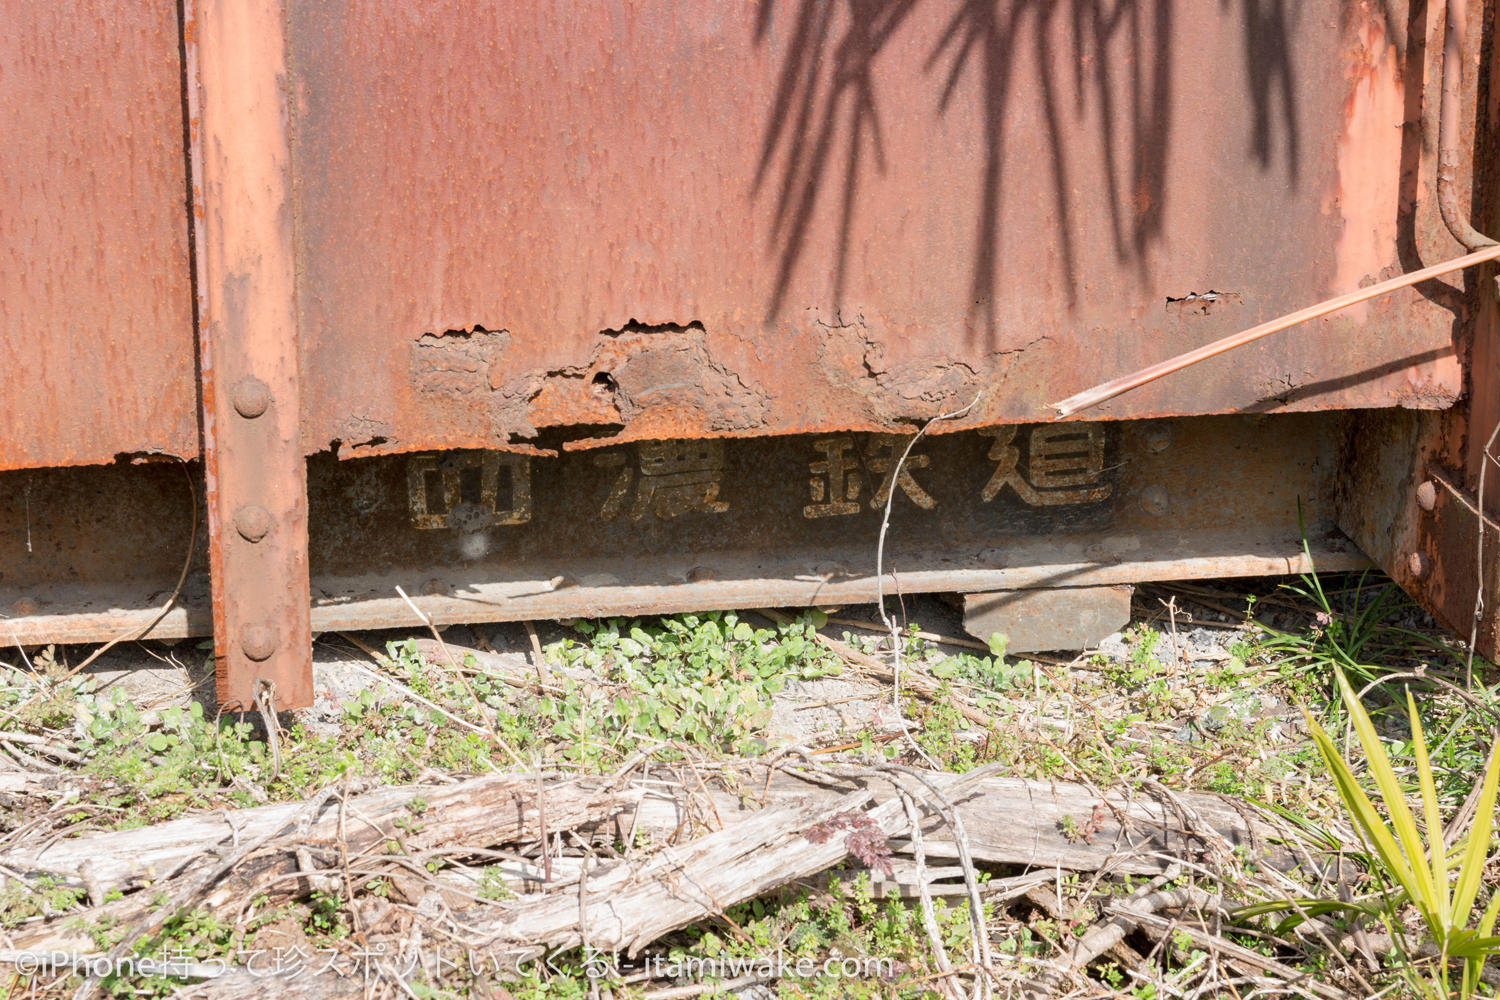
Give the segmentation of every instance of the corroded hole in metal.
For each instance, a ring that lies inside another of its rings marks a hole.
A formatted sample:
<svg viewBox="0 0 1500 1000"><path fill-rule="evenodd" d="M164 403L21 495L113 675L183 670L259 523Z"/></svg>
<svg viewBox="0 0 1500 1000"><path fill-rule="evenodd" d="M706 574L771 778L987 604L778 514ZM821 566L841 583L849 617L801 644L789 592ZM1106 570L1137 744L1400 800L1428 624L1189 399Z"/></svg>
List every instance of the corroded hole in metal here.
<svg viewBox="0 0 1500 1000"><path fill-rule="evenodd" d="M144 450L131 452L117 452L114 457L114 463L118 465L135 465L178 462L187 461L187 457L156 450Z"/></svg>
<svg viewBox="0 0 1500 1000"><path fill-rule="evenodd" d="M484 335L505 332L498 328L492 330L480 324L476 324L468 328L451 329L440 332L424 332L419 340L452 338L469 339L477 334Z"/></svg>
<svg viewBox="0 0 1500 1000"><path fill-rule="evenodd" d="M330 440L328 450L338 456L345 446L351 450L363 448L373 448L386 444L389 440L388 436L376 434L364 439L346 441L341 438L334 438Z"/></svg>
<svg viewBox="0 0 1500 1000"><path fill-rule="evenodd" d="M1168 311L1196 315L1206 315L1216 308L1221 308L1242 303L1243 299L1241 293L1229 291L1225 292L1211 289L1205 292L1190 292L1180 297L1167 296L1165 305Z"/></svg>
<svg viewBox="0 0 1500 1000"><path fill-rule="evenodd" d="M511 443L521 443L530 444L550 454L561 455L568 443L582 441L603 441L619 434L626 428L624 423L577 423L565 425L540 425L533 436L511 435Z"/></svg>
<svg viewBox="0 0 1500 1000"><path fill-rule="evenodd" d="M600 330L600 336L617 337L627 334L655 334L697 332L702 333L707 331L701 321L693 320L685 324L672 322L652 323L642 322L632 317L628 322L618 328Z"/></svg>

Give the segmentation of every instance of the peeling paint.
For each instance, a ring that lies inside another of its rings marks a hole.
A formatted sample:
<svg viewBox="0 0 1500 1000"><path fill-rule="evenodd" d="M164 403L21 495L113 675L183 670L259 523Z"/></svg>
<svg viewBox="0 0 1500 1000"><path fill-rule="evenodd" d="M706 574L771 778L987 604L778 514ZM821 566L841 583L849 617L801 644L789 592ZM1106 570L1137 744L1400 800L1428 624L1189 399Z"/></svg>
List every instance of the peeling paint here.
<svg viewBox="0 0 1500 1000"><path fill-rule="evenodd" d="M393 443L389 427L385 422L366 416L352 415L339 423L339 435L330 442L330 449L341 459L348 458Z"/></svg>
<svg viewBox="0 0 1500 1000"><path fill-rule="evenodd" d="M1397 406L1408 409L1448 409L1458 402L1458 395L1449 385L1432 378L1427 378L1419 383L1410 385L1398 393L1395 401Z"/></svg>
<svg viewBox="0 0 1500 1000"><path fill-rule="evenodd" d="M490 331L478 325L468 330L453 330L440 333L425 333L413 343L411 351L411 382L419 393L449 396L467 396L501 388L503 373L499 363L511 341L510 332L503 330Z"/></svg>
<svg viewBox="0 0 1500 1000"><path fill-rule="evenodd" d="M607 391L622 421L631 425L636 433L665 437L694 425L713 431L735 431L759 427L765 422L769 398L710 355L703 328L690 326L673 332L622 333L598 351L589 366L589 389L597 387L599 375L612 387Z"/></svg>
<svg viewBox="0 0 1500 1000"><path fill-rule="evenodd" d="M872 418L891 430L915 420L926 420L957 404L966 403L983 382L984 371L948 352L936 353L915 363L892 364L883 341L874 334L862 313L849 321L838 315L830 322L817 317L812 321L817 335L818 365L824 378L838 391L862 402Z"/></svg>
<svg viewBox="0 0 1500 1000"><path fill-rule="evenodd" d="M628 428L632 439L698 436L705 432L742 432L760 427L766 419L770 397L711 355L702 324L642 324L633 320L620 329L603 330L586 363L531 370L505 388L523 404L524 418L512 434L517 439L543 443L545 448L587 448L605 444Z"/></svg>

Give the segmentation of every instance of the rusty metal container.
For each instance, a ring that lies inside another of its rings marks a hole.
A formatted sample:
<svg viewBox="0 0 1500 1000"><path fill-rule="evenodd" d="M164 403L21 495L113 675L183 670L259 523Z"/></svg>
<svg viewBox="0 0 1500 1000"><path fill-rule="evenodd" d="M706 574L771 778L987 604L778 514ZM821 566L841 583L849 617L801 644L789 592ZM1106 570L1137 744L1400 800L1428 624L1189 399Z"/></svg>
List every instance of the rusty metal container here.
<svg viewBox="0 0 1500 1000"><path fill-rule="evenodd" d="M287 706L310 698L309 632L437 619L451 622L869 599L878 591L873 550L886 497L893 503L886 590L983 592L1302 569L1299 500L1321 568L1379 563L1449 623L1468 630L1480 581L1482 440L1499 417L1493 265L1383 296L1162 379L1068 422L1052 423L1049 401L1277 315L1465 252L1454 211L1493 232L1494 94L1489 2L1443 4L1182 0L1059 3L795 0L700 5L663 0L536 4L371 0L35 4L0 2L0 612L19 643L215 633L221 702L248 704L266 679ZM1478 638L1493 651L1496 622L1486 614ZM899 463L916 429L940 419Z"/></svg>

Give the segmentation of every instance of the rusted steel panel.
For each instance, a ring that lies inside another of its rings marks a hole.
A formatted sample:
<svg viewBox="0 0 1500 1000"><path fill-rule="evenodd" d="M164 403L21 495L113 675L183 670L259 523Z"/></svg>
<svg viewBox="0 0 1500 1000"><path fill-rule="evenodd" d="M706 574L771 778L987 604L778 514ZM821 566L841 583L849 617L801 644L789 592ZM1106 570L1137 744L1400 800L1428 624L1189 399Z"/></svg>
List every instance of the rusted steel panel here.
<svg viewBox="0 0 1500 1000"><path fill-rule="evenodd" d="M198 448L178 24L175 5L136 0L82 0L64 3L0 1L0 339L0 469L112 461L120 453L162 452L191 457Z"/></svg>
<svg viewBox="0 0 1500 1000"><path fill-rule="evenodd" d="M1476 493L1464 486L1462 473L1449 460L1462 449L1451 450L1454 425L1462 423L1461 414L1424 414L1396 411L1351 415L1337 502L1339 524L1373 560L1446 626L1465 639L1473 633L1479 655L1493 659L1500 650L1500 620L1493 595L1500 592L1500 532L1493 503L1485 505L1482 522ZM1479 559L1480 524L1485 524L1484 561ZM1482 586L1486 597L1482 605L1475 600Z"/></svg>
<svg viewBox="0 0 1500 1000"><path fill-rule="evenodd" d="M192 154L197 206L201 380L218 700L222 706L253 707L269 682L280 709L312 704L312 678L308 580L306 466L299 439L300 398L291 210L290 114L285 47L285 6L277 0L197 0L189 32L190 93L196 124Z"/></svg>
<svg viewBox="0 0 1500 1000"><path fill-rule="evenodd" d="M0 0L0 123L10 140L0 154L0 264L0 468L95 463L146 451L190 455L198 448L193 377L197 360L222 701L247 704L260 677L274 677L284 706L310 697L307 455L313 455L311 546L321 626L408 620L389 590L416 577L425 608L450 621L869 595L868 532L883 489L914 528L891 547L921 589L1076 585L1287 562L1288 497L1330 495L1332 418L1305 424L1206 423L1165 461L1150 434L1181 425L1039 424L1051 399L1350 288L1457 254L1433 196L1439 20L1422 3L1145 1L1093 3L783 0L731 5L642 0L256 3L198 0L178 39L171 9L85 2L52 9ZM1476 442L1494 415L1495 302L1468 298L1458 279L1427 284L1338 314L1117 399L1098 418L1400 406L1452 413L1417 425L1410 453L1361 471L1370 493L1344 504L1343 520L1399 578L1452 618L1461 590L1463 514L1476 487ZM99 516L64 486L51 516L75 535L34 551L29 491L0 497L13 516L0 540L0 600L19 636L71 635L152 609L160 574L162 525L139 510ZM904 479L890 483L896 431L973 399L966 418L939 426ZM193 155L201 356L191 337L185 154ZM1483 38L1467 39L1459 149L1476 149L1474 84ZM1433 484L1441 523L1422 522L1415 493L1386 496L1392 467ZM169 629L201 627L193 582ZM1469 410L1458 409L1466 351L1479 372Z"/></svg>
<svg viewBox="0 0 1500 1000"><path fill-rule="evenodd" d="M827 581L871 574L885 496L895 491L887 558L898 574L922 568L977 566L1023 568L1071 561L1112 565L1125 560L1172 562L1178 547L1159 540L1202 532L1222 536L1227 554L1237 538L1266 530L1295 539L1299 495L1316 521L1319 498L1331 492L1338 417L1306 415L1116 423L1023 425L923 439L893 484L890 475L906 439L887 435L815 435L759 440L647 442L552 458L485 452L426 454L341 463L322 455L310 464L311 547L318 586L343 594L368 572L378 596L394 596L386 576L397 571L411 583L408 592L450 593L460 603L471 585L551 579L555 598L579 585L641 585L816 570ZM1066 585L1069 580L1032 575L1025 585ZM1059 557L1065 542L1075 544L1067 560Z"/></svg>
<svg viewBox="0 0 1500 1000"><path fill-rule="evenodd" d="M1042 418L1049 400L1335 293L1457 253L1432 203L1436 101L1423 102L1424 78L1435 79L1437 19L1399 3L1222 4L1216 0L1127 0L1113 5L772 0L734 5L638 0L528 4L347 0L293 6L292 42L298 74L297 201L308 395L303 444L343 455L449 448L886 428L983 395L961 427ZM1462 389L1452 336L1459 305L1452 284L1437 282L1323 320L1117 400L1101 416L1380 406L1449 407Z"/></svg>
<svg viewBox="0 0 1500 1000"><path fill-rule="evenodd" d="M750 440L649 442L557 457L485 452L430 453L338 461L325 454L309 462L313 627L318 631L419 624L393 588L400 586L441 623L871 601L876 594L875 553L892 442L879 436L851 433ZM1297 521L1299 499L1320 569L1364 566L1364 557L1331 527L1331 503L1343 417L1324 414L1026 426L924 439L895 483L885 589L907 593L1098 585L1195 576L1262 575L1305 570ZM175 467L113 467L0 473L0 608L20 641L105 639L152 620L180 571L192 508ZM204 634L210 625L206 559L193 562L180 606L153 634ZM30 490L32 552L21 529Z"/></svg>
<svg viewBox="0 0 1500 1000"><path fill-rule="evenodd" d="M10 638L12 628L30 632L32 622L58 615L65 607L74 621L89 622L88 639L106 640L137 633L166 603L187 559L192 561L176 608L203 607L202 632L207 633L209 593L206 534L201 524L194 531L194 515L204 508L188 492L189 481L201 494L202 470L196 463L189 466L190 478L174 463L150 463L0 472L0 638ZM71 641L71 625L56 633L38 632L45 641ZM172 635L181 622L180 613L152 634ZM196 552L186 548L196 534Z"/></svg>
<svg viewBox="0 0 1500 1000"><path fill-rule="evenodd" d="M1486 465L1482 452L1491 434L1500 423L1500 283L1500 264L1495 264L1471 276L1473 324L1466 337L1470 347L1468 365L1470 390L1462 427L1466 435L1450 429L1451 468L1462 468L1464 489L1477 493L1480 469ZM1500 230L1500 161L1491 155L1479 161L1482 169L1474 181L1479 193L1473 211L1473 222L1493 239ZM1494 150L1500 138L1500 58L1495 58L1492 39L1490 60L1476 72L1472 63L1464 66L1465 79L1485 79L1487 103L1483 116L1488 128L1477 148ZM1487 511L1500 511L1500 477L1492 463L1486 478L1485 505ZM1482 21L1470 11L1470 35L1481 35L1480 24L1493 29L1493 21ZM1500 614L1500 600L1492 600L1491 605Z"/></svg>
<svg viewBox="0 0 1500 1000"><path fill-rule="evenodd" d="M1418 504L1424 508L1423 545L1411 552L1393 575L1410 592L1420 595L1424 603L1439 609L1439 619L1449 624L1462 638L1473 636L1478 654L1494 661L1500 648L1500 616L1494 606L1496 593L1500 593L1500 523L1492 506L1481 513L1475 495L1437 473L1425 482L1434 499L1430 511L1425 508L1425 496ZM1483 528L1483 563L1478 546L1481 524ZM1478 599L1482 587L1484 600Z"/></svg>
<svg viewBox="0 0 1500 1000"><path fill-rule="evenodd" d="M1352 415L1344 449L1337 507L1340 526L1385 571L1443 623L1463 637L1473 636L1477 654L1495 661L1500 654L1500 502L1500 480L1494 458L1485 456L1500 417L1500 299L1494 263L1468 272L1460 341L1468 355L1467 393L1460 405L1440 413L1379 412ZM1469 242L1480 242L1500 232L1500 188L1495 184L1496 166L1491 158L1476 183L1479 196L1470 206L1449 201L1448 214ZM1468 97L1461 118L1470 130L1461 137L1463 148L1492 148L1500 123L1500 61L1492 57L1488 66L1487 134L1475 141ZM1461 68L1466 81L1482 75L1467 56ZM1481 12L1470 7L1468 22L1479 26Z"/></svg>

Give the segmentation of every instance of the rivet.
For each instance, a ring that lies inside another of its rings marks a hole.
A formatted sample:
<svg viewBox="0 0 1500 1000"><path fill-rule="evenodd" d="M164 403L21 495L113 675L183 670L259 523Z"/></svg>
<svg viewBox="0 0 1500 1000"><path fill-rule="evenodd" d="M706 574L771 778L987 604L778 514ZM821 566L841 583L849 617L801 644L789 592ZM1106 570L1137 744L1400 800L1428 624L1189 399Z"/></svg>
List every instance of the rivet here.
<svg viewBox="0 0 1500 1000"><path fill-rule="evenodd" d="M1141 507L1147 513L1153 515L1161 515L1167 513L1169 506L1168 496L1164 488L1159 485L1152 485L1146 487L1141 493Z"/></svg>
<svg viewBox="0 0 1500 1000"><path fill-rule="evenodd" d="M1432 511L1435 507L1437 496L1436 483L1432 480L1425 480L1415 488L1415 498L1419 507L1425 511Z"/></svg>
<svg viewBox="0 0 1500 1000"><path fill-rule="evenodd" d="M258 543L273 528L274 520L268 509L258 505L244 505L237 509L234 515L234 525L238 533L246 540L252 543Z"/></svg>
<svg viewBox="0 0 1500 1000"><path fill-rule="evenodd" d="M271 394L268 386L258 378L249 375L237 382L232 391L232 400L235 410L244 418L253 419L263 414L268 408L271 402Z"/></svg>
<svg viewBox="0 0 1500 1000"><path fill-rule="evenodd" d="M276 629L266 622L248 624L242 629L240 646L245 656L252 661L264 661L274 653L278 645Z"/></svg>
<svg viewBox="0 0 1500 1000"><path fill-rule="evenodd" d="M1160 453L1164 451L1170 446L1172 439L1172 430L1170 425L1157 423L1147 427L1144 434L1144 446L1147 451L1153 453Z"/></svg>
<svg viewBox="0 0 1500 1000"><path fill-rule="evenodd" d="M20 617L27 617L36 614L39 609L37 602L29 597L21 597L12 604L12 610L15 616Z"/></svg>
<svg viewBox="0 0 1500 1000"><path fill-rule="evenodd" d="M1426 555L1420 552L1412 552L1408 557L1407 563L1409 572L1413 578L1420 579L1425 578L1430 568L1430 560Z"/></svg>

